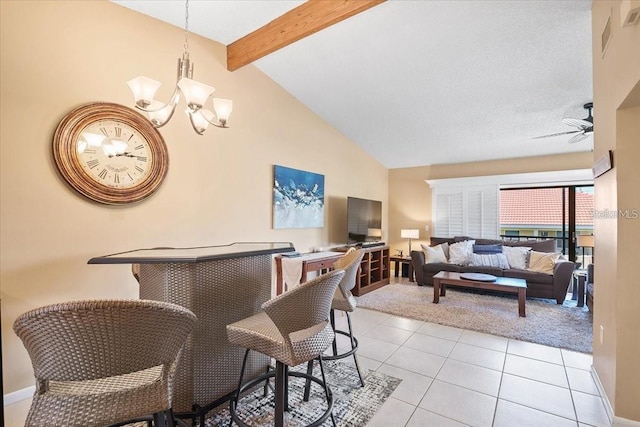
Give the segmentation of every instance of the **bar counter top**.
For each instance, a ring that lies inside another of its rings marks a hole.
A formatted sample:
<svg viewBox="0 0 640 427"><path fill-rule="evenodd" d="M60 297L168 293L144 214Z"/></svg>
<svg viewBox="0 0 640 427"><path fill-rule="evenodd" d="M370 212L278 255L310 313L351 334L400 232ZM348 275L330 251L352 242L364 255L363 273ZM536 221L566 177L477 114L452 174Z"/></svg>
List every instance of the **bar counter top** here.
<svg viewBox="0 0 640 427"><path fill-rule="evenodd" d="M258 255L274 254L295 251L294 246L288 242L236 242L225 245L207 246L184 248L173 248L163 247L157 248L139 249L107 255L91 258L87 264L140 264L193 263L234 258L239 258Z"/></svg>

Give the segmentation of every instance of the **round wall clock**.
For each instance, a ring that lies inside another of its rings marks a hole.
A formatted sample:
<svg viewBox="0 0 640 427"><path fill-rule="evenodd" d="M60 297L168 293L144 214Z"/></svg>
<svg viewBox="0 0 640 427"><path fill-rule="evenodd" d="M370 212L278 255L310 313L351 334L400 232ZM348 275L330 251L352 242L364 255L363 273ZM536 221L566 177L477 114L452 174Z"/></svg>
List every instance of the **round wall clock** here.
<svg viewBox="0 0 640 427"><path fill-rule="evenodd" d="M136 202L149 196L159 188L168 171L168 151L162 136L145 117L130 108L113 103L97 102L82 105L69 112L62 120L56 129L53 140L53 153L56 165L64 179L79 193L97 202L108 204L122 204Z"/></svg>

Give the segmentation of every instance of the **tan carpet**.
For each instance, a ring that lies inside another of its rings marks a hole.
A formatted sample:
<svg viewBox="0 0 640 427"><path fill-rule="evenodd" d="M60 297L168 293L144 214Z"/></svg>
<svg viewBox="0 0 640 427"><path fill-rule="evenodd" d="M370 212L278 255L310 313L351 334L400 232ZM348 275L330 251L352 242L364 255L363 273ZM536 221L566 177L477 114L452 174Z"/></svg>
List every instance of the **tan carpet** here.
<svg viewBox="0 0 640 427"><path fill-rule="evenodd" d="M418 286L413 283L405 282L385 286L358 298L358 306L399 316L482 332L510 338L588 353L592 353L592 317L586 306L578 309L574 300L558 306L554 300L527 298L526 303L526 318L518 317L517 297L509 295L484 294L448 287L446 297L440 297L440 304L433 304L433 286Z"/></svg>

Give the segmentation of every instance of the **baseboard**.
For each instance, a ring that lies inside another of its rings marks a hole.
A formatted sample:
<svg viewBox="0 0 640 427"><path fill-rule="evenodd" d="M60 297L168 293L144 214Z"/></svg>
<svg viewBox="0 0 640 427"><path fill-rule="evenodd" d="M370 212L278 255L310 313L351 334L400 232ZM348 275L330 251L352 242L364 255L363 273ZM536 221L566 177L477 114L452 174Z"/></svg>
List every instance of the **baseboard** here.
<svg viewBox="0 0 640 427"><path fill-rule="evenodd" d="M35 386L30 386L14 392L8 393L3 395L3 405L6 406L31 398L34 394L35 390Z"/></svg>
<svg viewBox="0 0 640 427"><path fill-rule="evenodd" d="M596 371L593 365L591 367L591 372L606 410L607 416L612 427L640 427L640 421L629 420L624 418L615 416L615 415L607 395Z"/></svg>

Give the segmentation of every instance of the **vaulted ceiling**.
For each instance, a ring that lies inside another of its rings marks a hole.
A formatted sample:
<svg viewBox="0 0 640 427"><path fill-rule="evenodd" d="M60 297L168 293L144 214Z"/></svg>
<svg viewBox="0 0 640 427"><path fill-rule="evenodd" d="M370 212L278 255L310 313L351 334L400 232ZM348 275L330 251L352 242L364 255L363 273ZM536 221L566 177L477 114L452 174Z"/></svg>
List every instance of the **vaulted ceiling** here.
<svg viewBox="0 0 640 427"><path fill-rule="evenodd" d="M563 117L586 118L583 104L592 100L591 0L570 0L556 1L534 0L455 1L389 0L256 60L253 64L320 116L387 167L394 168L589 151L593 148L593 136L574 144L568 144L571 134L533 140L537 136L576 130L562 123ZM228 45L304 3L300 1L259 0L212 1L193 1L189 2L189 31ZM180 27L184 26L185 5L184 1L113 0L119 4Z"/></svg>

